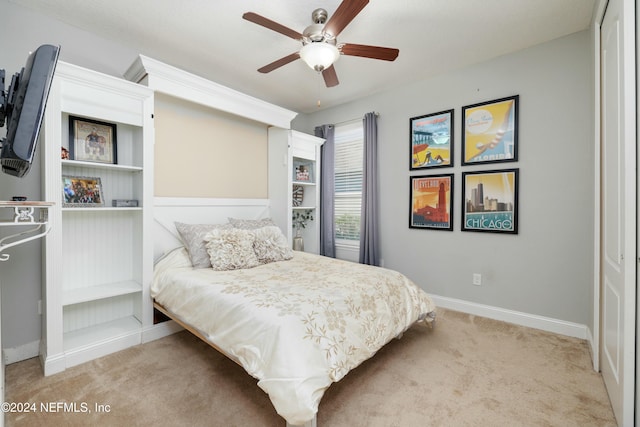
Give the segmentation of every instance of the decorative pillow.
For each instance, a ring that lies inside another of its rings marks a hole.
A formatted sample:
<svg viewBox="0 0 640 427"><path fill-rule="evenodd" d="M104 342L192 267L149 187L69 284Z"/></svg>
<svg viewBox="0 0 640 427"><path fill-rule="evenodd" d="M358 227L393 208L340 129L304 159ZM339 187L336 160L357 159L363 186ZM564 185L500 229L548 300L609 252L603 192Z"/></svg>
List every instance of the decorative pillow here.
<svg viewBox="0 0 640 427"><path fill-rule="evenodd" d="M253 246L255 239L255 234L252 230L232 229L227 230L221 229L214 229L204 237L207 242L206 246L210 259L211 265L214 270L231 270L256 267L260 263L254 251Z"/></svg>
<svg viewBox="0 0 640 427"><path fill-rule="evenodd" d="M207 252L205 237L209 232L215 229L234 229L230 224L188 224L175 222L175 226L188 252L193 268L211 268L210 258Z"/></svg>
<svg viewBox="0 0 640 427"><path fill-rule="evenodd" d="M286 237L285 237L278 226L267 226L254 230L255 236L255 240L253 246L256 255L259 261L264 264L277 261L281 261L290 259L294 256L291 248L290 248Z"/></svg>
<svg viewBox="0 0 640 427"><path fill-rule="evenodd" d="M229 223L235 228L250 230L253 230L267 226L276 226L275 222L270 218L266 218L257 220L245 219L232 218L228 218Z"/></svg>

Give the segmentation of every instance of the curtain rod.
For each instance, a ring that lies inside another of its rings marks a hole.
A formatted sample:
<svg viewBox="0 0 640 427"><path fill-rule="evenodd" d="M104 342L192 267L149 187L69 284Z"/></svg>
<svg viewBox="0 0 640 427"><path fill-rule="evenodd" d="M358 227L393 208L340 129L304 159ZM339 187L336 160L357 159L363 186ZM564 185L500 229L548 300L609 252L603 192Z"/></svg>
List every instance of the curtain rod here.
<svg viewBox="0 0 640 427"><path fill-rule="evenodd" d="M351 119L339 122L333 124L334 126L347 124L353 122L364 119L363 118L364 116L363 117ZM374 112L377 118L378 116L379 118L380 114L381 113L375 112Z"/></svg>

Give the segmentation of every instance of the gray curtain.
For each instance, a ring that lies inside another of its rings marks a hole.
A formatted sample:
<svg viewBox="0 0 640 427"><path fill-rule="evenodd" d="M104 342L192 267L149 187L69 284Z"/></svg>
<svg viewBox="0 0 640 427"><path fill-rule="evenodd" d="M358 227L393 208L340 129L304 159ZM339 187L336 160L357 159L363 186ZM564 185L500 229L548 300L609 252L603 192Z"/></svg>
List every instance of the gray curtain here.
<svg viewBox="0 0 640 427"><path fill-rule="evenodd" d="M321 188L320 201L320 248L319 253L322 255L335 258L335 244L334 199L335 183L334 185L335 153L334 133L335 129L333 125L323 125L315 128L315 135L325 139L325 143L321 146L321 167L320 184Z"/></svg>
<svg viewBox="0 0 640 427"><path fill-rule="evenodd" d="M364 142L363 159L364 157L363 172L362 205L361 210L361 222L360 226L361 230L359 260L360 263L378 266L379 262L378 241L379 237L378 228L378 202L377 198L378 192L377 131L377 114L373 112L365 114L363 120Z"/></svg>

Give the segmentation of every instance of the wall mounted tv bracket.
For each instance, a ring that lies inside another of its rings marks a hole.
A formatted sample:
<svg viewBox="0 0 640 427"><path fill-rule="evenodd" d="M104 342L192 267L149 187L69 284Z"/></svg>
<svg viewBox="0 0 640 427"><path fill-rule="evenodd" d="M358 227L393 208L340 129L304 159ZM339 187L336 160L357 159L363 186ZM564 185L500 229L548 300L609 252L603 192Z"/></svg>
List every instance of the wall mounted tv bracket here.
<svg viewBox="0 0 640 427"><path fill-rule="evenodd" d="M5 126L5 119L10 116L13 110L13 106L15 105L15 97L18 90L19 80L20 73L15 73L12 78L8 91L5 91L5 70L0 68L0 127Z"/></svg>
<svg viewBox="0 0 640 427"><path fill-rule="evenodd" d="M5 85L4 86L5 76L5 71L4 69L0 69L0 127L3 127L5 122L5 93L4 89Z"/></svg>

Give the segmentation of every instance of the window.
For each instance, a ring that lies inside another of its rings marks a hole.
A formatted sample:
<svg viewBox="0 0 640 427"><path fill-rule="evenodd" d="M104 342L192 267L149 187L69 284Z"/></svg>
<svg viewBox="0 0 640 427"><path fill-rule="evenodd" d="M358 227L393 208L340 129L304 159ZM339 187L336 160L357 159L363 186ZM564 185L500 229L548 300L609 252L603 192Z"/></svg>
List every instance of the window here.
<svg viewBox="0 0 640 427"><path fill-rule="evenodd" d="M336 126L334 135L335 147L335 236L337 245L348 246L358 248L360 239L360 215L362 195L363 165L363 131L362 122L358 121Z"/></svg>

